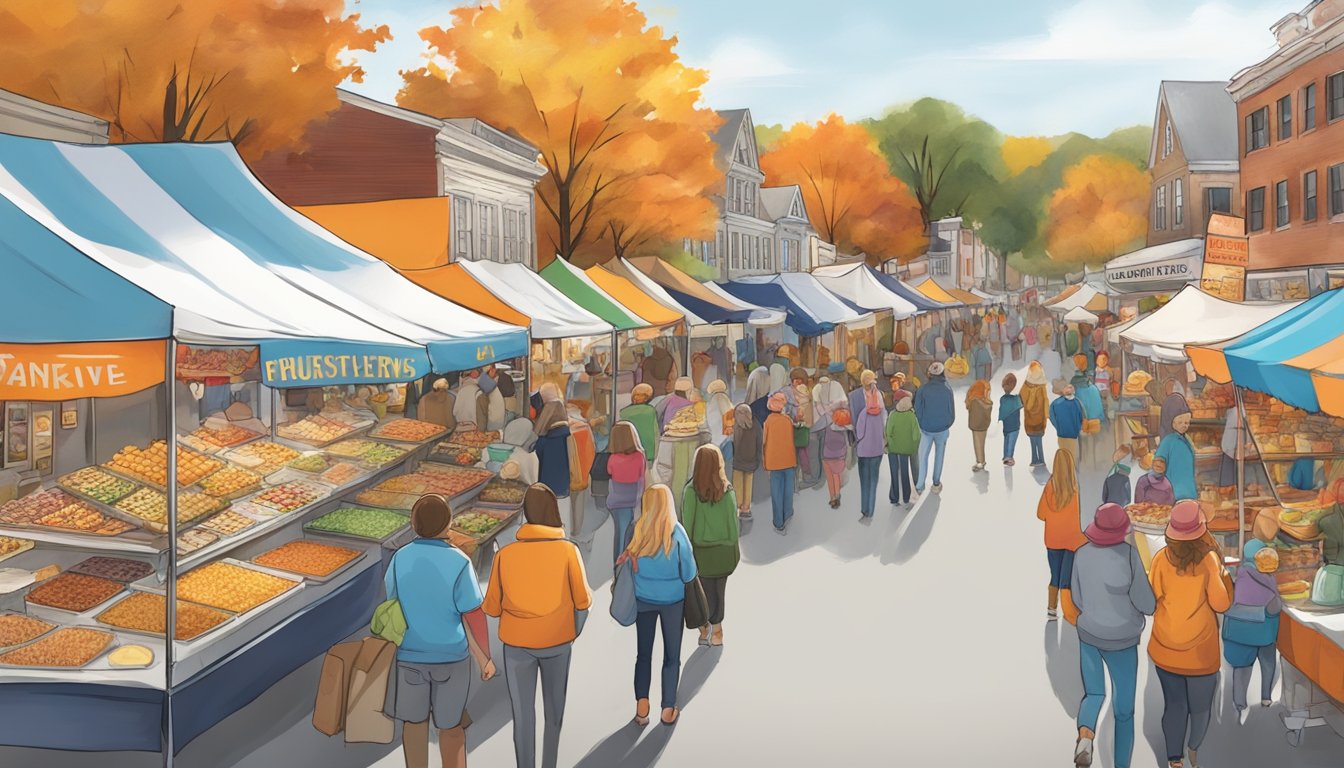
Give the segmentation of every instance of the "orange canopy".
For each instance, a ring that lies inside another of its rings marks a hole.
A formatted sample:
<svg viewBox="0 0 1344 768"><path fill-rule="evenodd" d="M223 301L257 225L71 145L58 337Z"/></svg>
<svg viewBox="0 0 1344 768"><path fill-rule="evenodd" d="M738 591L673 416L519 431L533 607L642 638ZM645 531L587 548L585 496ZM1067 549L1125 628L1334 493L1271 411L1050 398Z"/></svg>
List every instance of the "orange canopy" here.
<svg viewBox="0 0 1344 768"><path fill-rule="evenodd" d="M356 203L296 207L298 211L352 245L376 256L399 269L422 269L444 265L449 262L450 224L450 197L432 197Z"/></svg>
<svg viewBox="0 0 1344 768"><path fill-rule="evenodd" d="M950 288L945 291L956 300L968 305L977 305L983 303L982 299L971 292L956 288Z"/></svg>
<svg viewBox="0 0 1344 768"><path fill-rule="evenodd" d="M959 300L950 294L930 278L926 279L912 287L932 300L947 304L959 304Z"/></svg>
<svg viewBox="0 0 1344 768"><path fill-rule="evenodd" d="M457 263L425 269L398 269L402 275L424 288L448 300L479 313L507 323L531 328L531 318L516 310L501 300L488 290L469 273Z"/></svg>
<svg viewBox="0 0 1344 768"><path fill-rule="evenodd" d="M670 325L685 320L683 315L662 305L628 280L598 265L585 270L585 274L605 292L637 316L656 326Z"/></svg>

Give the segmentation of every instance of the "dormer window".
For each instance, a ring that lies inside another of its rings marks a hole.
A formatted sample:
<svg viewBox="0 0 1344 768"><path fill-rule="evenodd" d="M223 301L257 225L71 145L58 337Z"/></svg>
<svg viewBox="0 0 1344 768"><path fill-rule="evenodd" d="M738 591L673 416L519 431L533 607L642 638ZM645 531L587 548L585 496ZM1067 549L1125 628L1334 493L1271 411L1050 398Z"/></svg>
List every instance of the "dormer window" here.
<svg viewBox="0 0 1344 768"><path fill-rule="evenodd" d="M1173 129L1169 119L1165 121L1164 134L1164 147L1162 157L1164 159L1172 153L1173 147Z"/></svg>
<svg viewBox="0 0 1344 768"><path fill-rule="evenodd" d="M800 200L795 196L791 205L789 213L789 216L795 218L804 218L801 205Z"/></svg>

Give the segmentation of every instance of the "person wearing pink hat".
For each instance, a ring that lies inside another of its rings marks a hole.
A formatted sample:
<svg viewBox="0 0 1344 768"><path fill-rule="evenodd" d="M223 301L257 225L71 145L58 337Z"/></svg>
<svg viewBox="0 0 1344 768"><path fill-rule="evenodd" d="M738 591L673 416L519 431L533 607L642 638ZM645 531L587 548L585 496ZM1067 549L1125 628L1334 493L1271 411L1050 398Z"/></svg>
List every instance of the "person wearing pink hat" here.
<svg viewBox="0 0 1344 768"><path fill-rule="evenodd" d="M781 391L770 395L767 403L769 414L763 425L763 444L762 455L764 468L770 473L773 524L776 531L782 534L793 513L793 502L797 456L794 444L794 423L783 412L788 400Z"/></svg>
<svg viewBox="0 0 1344 768"><path fill-rule="evenodd" d="M1129 768L1133 750L1135 704L1138 664L1138 647L1146 623L1145 616L1154 614L1155 598L1136 549L1127 540L1131 525L1123 506L1111 503L1098 507L1093 521L1084 531L1087 542L1075 552L1070 583L1072 600L1078 612L1077 623L1084 694L1077 718L1078 735L1074 754L1075 766L1090 766L1099 717L1106 698L1105 676L1108 671L1112 685L1112 709L1114 721L1114 767Z"/></svg>
<svg viewBox="0 0 1344 768"><path fill-rule="evenodd" d="M1157 603L1148 652L1156 667L1164 698L1162 725L1169 768L1185 768L1184 753L1188 746L1191 765L1197 765L1197 752L1207 732L1221 665L1218 616L1232 605L1233 586L1215 542L1208 531L1204 513L1196 500L1183 500L1174 505L1166 532L1167 546L1153 557L1149 577Z"/></svg>

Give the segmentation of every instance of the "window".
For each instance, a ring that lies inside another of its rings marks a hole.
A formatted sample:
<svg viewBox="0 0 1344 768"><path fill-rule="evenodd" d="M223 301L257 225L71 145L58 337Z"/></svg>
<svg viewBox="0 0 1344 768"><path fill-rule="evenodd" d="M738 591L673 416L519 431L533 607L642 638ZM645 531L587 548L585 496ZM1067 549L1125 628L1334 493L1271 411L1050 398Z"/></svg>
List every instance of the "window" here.
<svg viewBox="0 0 1344 768"><path fill-rule="evenodd" d="M1173 129L1169 119L1165 122L1164 135L1164 146L1162 156L1163 160L1170 155L1173 149Z"/></svg>
<svg viewBox="0 0 1344 768"><path fill-rule="evenodd" d="M780 272L790 271L790 240L786 238L781 240L780 247Z"/></svg>
<svg viewBox="0 0 1344 768"><path fill-rule="evenodd" d="M1318 186L1317 171L1312 170L1305 173L1303 179L1303 221L1316 221L1318 210Z"/></svg>
<svg viewBox="0 0 1344 768"><path fill-rule="evenodd" d="M1285 96L1277 101L1278 121L1278 140L1282 141L1292 136L1292 105L1291 96Z"/></svg>
<svg viewBox="0 0 1344 768"><path fill-rule="evenodd" d="M504 253L503 258L504 262L509 263L521 260L521 254L517 242L518 228L517 230L518 218L517 211L506 209L504 213Z"/></svg>
<svg viewBox="0 0 1344 768"><path fill-rule="evenodd" d="M722 232L716 232L716 239L713 254L714 259L712 263L717 265L721 257L726 264L728 260L728 256L725 245L725 234Z"/></svg>
<svg viewBox="0 0 1344 768"><path fill-rule="evenodd" d="M1246 153L1268 146L1269 141L1268 130L1268 108L1264 107L1248 115L1246 119Z"/></svg>
<svg viewBox="0 0 1344 768"><path fill-rule="evenodd" d="M763 242L763 253L764 269L768 271L773 271L773 264L772 266L773 257L772 250L773 252L772 239L766 238Z"/></svg>
<svg viewBox="0 0 1344 768"><path fill-rule="evenodd" d="M452 221L454 257L470 259L472 255L472 203L470 199L454 195L452 199L452 208L451 213Z"/></svg>
<svg viewBox="0 0 1344 768"><path fill-rule="evenodd" d="M739 245L739 234L735 232L731 234L730 261L732 269L741 269Z"/></svg>
<svg viewBox="0 0 1344 768"><path fill-rule="evenodd" d="M1289 213L1288 183L1285 179L1276 183L1275 188L1276 213L1275 220L1275 227L1284 227L1288 225L1290 220Z"/></svg>
<svg viewBox="0 0 1344 768"><path fill-rule="evenodd" d="M1249 230L1253 232L1264 230L1265 187L1259 187L1248 192L1246 205Z"/></svg>
<svg viewBox="0 0 1344 768"><path fill-rule="evenodd" d="M1166 194L1167 188L1165 184L1157 187L1154 199L1153 228L1160 231L1166 229L1166 221L1167 207Z"/></svg>
<svg viewBox="0 0 1344 768"><path fill-rule="evenodd" d="M1181 226L1184 221L1184 186L1183 179L1178 178L1173 181L1173 226Z"/></svg>
<svg viewBox="0 0 1344 768"><path fill-rule="evenodd" d="M528 227L528 213L523 211L518 211L518 251L517 256L519 261L531 265L533 261L530 244L531 242L531 232Z"/></svg>
<svg viewBox="0 0 1344 768"><path fill-rule="evenodd" d="M499 226L497 212L497 206L485 203L478 203L478 225L479 249L477 254L478 258L499 261L500 252L499 235Z"/></svg>
<svg viewBox="0 0 1344 768"><path fill-rule="evenodd" d="M755 211L756 187L754 184L748 183L745 186L745 202L744 212L749 215L754 215Z"/></svg>
<svg viewBox="0 0 1344 768"><path fill-rule="evenodd" d="M1310 83L1302 89L1303 118L1301 130L1304 132L1312 130L1316 127L1316 107L1317 87L1315 83Z"/></svg>
<svg viewBox="0 0 1344 768"><path fill-rule="evenodd" d="M711 242L703 241L700 244L700 255L703 263L711 265L715 263L714 261Z"/></svg>
<svg viewBox="0 0 1344 768"><path fill-rule="evenodd" d="M761 261L761 238L757 237L753 237L750 239L752 251L752 268L758 270L762 268Z"/></svg>
<svg viewBox="0 0 1344 768"><path fill-rule="evenodd" d="M1332 217L1344 214L1344 164L1337 164L1328 169L1330 213Z"/></svg>
<svg viewBox="0 0 1344 768"><path fill-rule="evenodd" d="M1205 203L1206 217L1214 212L1231 213L1232 209L1231 188L1225 187L1211 187L1205 189Z"/></svg>
<svg viewBox="0 0 1344 768"><path fill-rule="evenodd" d="M1327 106L1328 120L1333 121L1344 116L1344 72L1333 74L1327 78Z"/></svg>

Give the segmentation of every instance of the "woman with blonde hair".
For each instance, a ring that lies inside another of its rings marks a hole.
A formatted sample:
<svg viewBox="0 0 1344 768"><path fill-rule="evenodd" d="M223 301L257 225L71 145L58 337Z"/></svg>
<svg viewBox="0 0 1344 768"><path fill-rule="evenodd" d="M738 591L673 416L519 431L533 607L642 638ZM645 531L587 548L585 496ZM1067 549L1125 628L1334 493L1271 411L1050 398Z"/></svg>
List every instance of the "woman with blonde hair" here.
<svg viewBox="0 0 1344 768"><path fill-rule="evenodd" d="M692 478L683 491L682 518L691 542L699 576L706 595L707 609L707 623L700 627L700 646L721 646L723 641L723 622L727 579L734 571L740 559L739 534L734 488L728 483L722 453L712 443L696 449Z"/></svg>
<svg viewBox="0 0 1344 768"><path fill-rule="evenodd" d="M989 396L990 388L989 382L984 379L978 379L972 384L967 393L965 403L968 413L968 423L973 439L976 462L973 466L973 471L983 471L986 465L985 446L987 433L992 419L992 402Z"/></svg>
<svg viewBox="0 0 1344 768"><path fill-rule="evenodd" d="M1047 617L1051 621L1057 620L1060 591L1070 590L1074 553L1087 542L1081 528L1079 490L1075 462L1068 450L1059 449L1054 456L1052 473L1044 488L1038 506L1038 519L1045 523L1044 539L1050 571Z"/></svg>
<svg viewBox="0 0 1344 768"><path fill-rule="evenodd" d="M636 724L643 726L649 723L653 644L658 625L661 621L663 644L663 661L661 669L661 722L666 725L674 724L678 719L677 690L680 674L680 656L684 617L685 586L697 577L697 567L686 531L677 520L673 493L667 485L657 484L645 490L642 500L642 512L636 523L632 539L617 564L632 559L637 612L637 654L635 670Z"/></svg>

